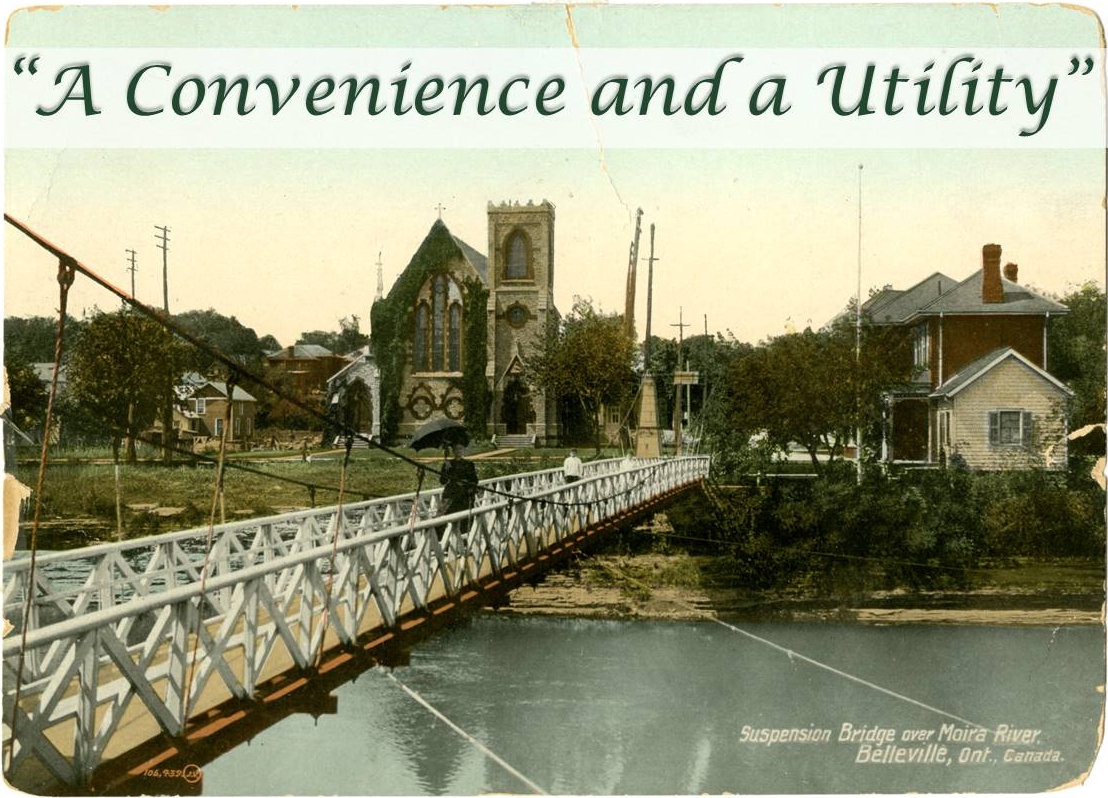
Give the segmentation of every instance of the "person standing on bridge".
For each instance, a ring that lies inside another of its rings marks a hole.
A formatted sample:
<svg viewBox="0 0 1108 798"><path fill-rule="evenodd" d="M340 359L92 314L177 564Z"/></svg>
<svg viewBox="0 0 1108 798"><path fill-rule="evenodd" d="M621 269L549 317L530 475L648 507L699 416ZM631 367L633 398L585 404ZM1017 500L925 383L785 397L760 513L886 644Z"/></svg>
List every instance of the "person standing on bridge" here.
<svg viewBox="0 0 1108 798"><path fill-rule="evenodd" d="M476 468L472 462L462 457L458 447L448 444L444 449L444 459L440 474L440 481L443 487L440 515L447 515L472 509L477 491L478 478ZM460 520L458 528L463 539L468 533L470 518ZM440 531L440 540L445 531L444 526Z"/></svg>
<svg viewBox="0 0 1108 798"><path fill-rule="evenodd" d="M578 456L575 449L571 449L563 464L564 481L568 484L570 484L580 480L582 473L582 462Z"/></svg>

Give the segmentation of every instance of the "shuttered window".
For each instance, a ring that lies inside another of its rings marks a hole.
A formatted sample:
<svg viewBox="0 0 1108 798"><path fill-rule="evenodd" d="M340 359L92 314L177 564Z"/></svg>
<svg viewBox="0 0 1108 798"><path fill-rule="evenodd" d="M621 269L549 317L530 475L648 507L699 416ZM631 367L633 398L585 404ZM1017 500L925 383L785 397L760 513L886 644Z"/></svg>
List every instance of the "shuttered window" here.
<svg viewBox="0 0 1108 798"><path fill-rule="evenodd" d="M989 412L989 442L991 446L1005 447L1030 446L1033 423L1033 418L1030 412L1019 410L997 410Z"/></svg>

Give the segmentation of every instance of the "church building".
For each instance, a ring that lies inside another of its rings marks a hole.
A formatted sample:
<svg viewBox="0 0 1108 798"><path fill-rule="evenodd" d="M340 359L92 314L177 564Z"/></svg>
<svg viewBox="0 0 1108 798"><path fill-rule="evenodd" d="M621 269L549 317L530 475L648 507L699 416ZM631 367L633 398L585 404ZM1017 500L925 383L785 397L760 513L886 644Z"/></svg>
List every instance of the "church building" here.
<svg viewBox="0 0 1108 798"><path fill-rule="evenodd" d="M548 324L557 324L560 318L553 299L555 206L545 200L538 204L511 202L488 205L488 256L452 234L441 219L437 220L387 295L374 303L372 310L371 345L380 373L382 438L403 440L425 422L443 416L464 422L474 436L542 445L556 443L559 436L557 402L527 380L527 359L541 346Z"/></svg>

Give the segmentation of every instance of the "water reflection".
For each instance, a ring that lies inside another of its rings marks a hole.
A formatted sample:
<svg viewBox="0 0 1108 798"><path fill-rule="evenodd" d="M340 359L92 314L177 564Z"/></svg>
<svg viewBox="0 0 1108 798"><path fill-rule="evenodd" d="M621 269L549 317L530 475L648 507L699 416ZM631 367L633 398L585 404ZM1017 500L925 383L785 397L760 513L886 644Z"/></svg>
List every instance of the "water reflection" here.
<svg viewBox="0 0 1108 798"><path fill-rule="evenodd" d="M855 763L857 745L758 745L741 741L741 728L827 727L837 732L843 722L934 730L949 719L804 663L713 624L526 619L483 616L424 641L395 675L447 716L546 791L565 794L673 794L743 792L1036 791L1059 785L1081 774L1092 760L1102 702L1103 631L1098 627L1034 628L753 624L756 633L874 683L990 727L1003 723L1041 729L1044 746L1062 751L1064 762L1031 766L938 767L924 764L878 766ZM204 789L211 794L474 794L486 792L528 792L527 787L420 707L377 670L338 690L339 715L318 720L291 717L205 767Z"/></svg>

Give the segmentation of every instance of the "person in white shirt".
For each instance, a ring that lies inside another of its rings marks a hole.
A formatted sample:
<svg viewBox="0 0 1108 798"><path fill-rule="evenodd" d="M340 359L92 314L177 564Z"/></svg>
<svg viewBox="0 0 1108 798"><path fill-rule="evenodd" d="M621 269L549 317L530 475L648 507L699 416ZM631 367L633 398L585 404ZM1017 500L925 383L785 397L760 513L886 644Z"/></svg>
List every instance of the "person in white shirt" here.
<svg viewBox="0 0 1108 798"><path fill-rule="evenodd" d="M572 483L577 481L581 478L582 468L582 462L577 455L576 450L571 449L563 464L563 472L566 483Z"/></svg>

